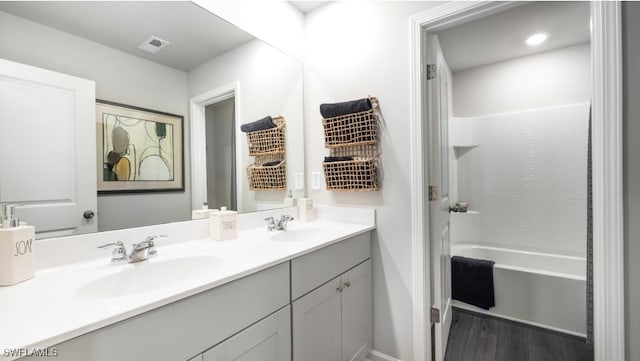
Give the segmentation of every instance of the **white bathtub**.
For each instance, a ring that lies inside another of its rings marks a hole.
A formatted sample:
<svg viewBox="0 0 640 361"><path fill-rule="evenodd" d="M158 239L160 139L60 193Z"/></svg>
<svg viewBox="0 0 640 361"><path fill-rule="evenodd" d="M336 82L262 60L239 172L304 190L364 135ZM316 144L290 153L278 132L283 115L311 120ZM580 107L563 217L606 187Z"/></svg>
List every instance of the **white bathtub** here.
<svg viewBox="0 0 640 361"><path fill-rule="evenodd" d="M453 244L451 248L451 255L495 261L494 270L494 285L496 306L488 311L459 301L453 301L454 306L558 331L584 337L586 333L586 262L584 258L541 253L465 244Z"/></svg>

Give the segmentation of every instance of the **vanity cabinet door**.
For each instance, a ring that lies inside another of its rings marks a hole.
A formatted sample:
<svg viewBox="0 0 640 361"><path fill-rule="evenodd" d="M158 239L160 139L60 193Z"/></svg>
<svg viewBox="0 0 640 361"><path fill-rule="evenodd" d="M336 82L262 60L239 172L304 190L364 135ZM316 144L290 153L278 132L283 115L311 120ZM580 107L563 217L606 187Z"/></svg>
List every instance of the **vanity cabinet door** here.
<svg viewBox="0 0 640 361"><path fill-rule="evenodd" d="M207 351L203 355L203 361L291 361L291 323L290 306L287 306L261 321L237 334L221 344Z"/></svg>
<svg viewBox="0 0 640 361"><path fill-rule="evenodd" d="M372 281L371 260L367 260L338 277L302 297L293 303L293 347L294 361L348 361L363 360L371 349L372 339Z"/></svg>
<svg viewBox="0 0 640 361"><path fill-rule="evenodd" d="M341 361L341 307L340 300L341 278L338 277L311 292L293 303L293 359L297 361Z"/></svg>
<svg viewBox="0 0 640 361"><path fill-rule="evenodd" d="M368 260L345 273L341 278L342 282L341 304L342 326L342 361L362 360L368 353L371 349L372 343L372 278L371 260Z"/></svg>
<svg viewBox="0 0 640 361"><path fill-rule="evenodd" d="M291 301L295 300L335 277L339 276L351 268L371 257L371 249L370 232L366 232L302 256L296 258L291 261Z"/></svg>

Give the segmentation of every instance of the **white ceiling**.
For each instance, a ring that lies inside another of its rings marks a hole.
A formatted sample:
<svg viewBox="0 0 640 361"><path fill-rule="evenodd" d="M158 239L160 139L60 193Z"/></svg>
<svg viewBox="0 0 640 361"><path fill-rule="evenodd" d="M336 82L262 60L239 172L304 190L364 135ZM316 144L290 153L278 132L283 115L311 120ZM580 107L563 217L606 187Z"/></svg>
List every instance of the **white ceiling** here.
<svg viewBox="0 0 640 361"><path fill-rule="evenodd" d="M328 1L289 1L294 7L304 14L305 14L314 10L330 2Z"/></svg>
<svg viewBox="0 0 640 361"><path fill-rule="evenodd" d="M180 70L187 71L240 45L254 38L249 34L192 3L184 1L43 1L0 1L0 10L122 51L143 58ZM159 37L170 42L169 46L154 55L136 48L152 35Z"/></svg>
<svg viewBox="0 0 640 361"><path fill-rule="evenodd" d="M122 51L137 56L174 68L187 71L254 38L249 34L192 3L184 1L0 1L0 10ZM438 33L445 57L452 71L462 70L589 41L589 2L531 2L509 10L447 29ZM144 52L136 47L152 35L168 40L171 44L155 55ZM536 31L545 31L551 35L545 44L535 48L524 45L525 37ZM327 1L290 1L292 5L305 14L329 3Z"/></svg>
<svg viewBox="0 0 640 361"><path fill-rule="evenodd" d="M505 11L440 31L438 35L444 55L451 70L455 72L480 66L587 42L590 40L590 11L588 2L569 2L541 1L527 3ZM540 46L530 47L524 43L527 37L535 32L545 32L549 34L548 40Z"/></svg>

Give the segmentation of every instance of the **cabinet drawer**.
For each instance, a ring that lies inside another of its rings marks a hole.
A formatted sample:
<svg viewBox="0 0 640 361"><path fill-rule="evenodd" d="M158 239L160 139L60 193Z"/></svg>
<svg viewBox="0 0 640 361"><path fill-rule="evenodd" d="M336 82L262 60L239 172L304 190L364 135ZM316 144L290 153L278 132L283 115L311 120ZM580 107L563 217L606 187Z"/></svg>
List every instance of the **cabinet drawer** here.
<svg viewBox="0 0 640 361"><path fill-rule="evenodd" d="M60 359L67 361L114 361L143 360L166 361L187 360L206 349L218 343L288 304L289 276L289 267L287 262L268 269L190 297L92 332L57 345Z"/></svg>
<svg viewBox="0 0 640 361"><path fill-rule="evenodd" d="M263 361L291 361L291 307L287 306L270 316L262 320L202 354L201 361L252 361L256 360Z"/></svg>
<svg viewBox="0 0 640 361"><path fill-rule="evenodd" d="M370 232L367 232L303 256L296 258L291 261L291 299L295 300L326 282L339 275L361 262L369 258L371 253L370 236Z"/></svg>

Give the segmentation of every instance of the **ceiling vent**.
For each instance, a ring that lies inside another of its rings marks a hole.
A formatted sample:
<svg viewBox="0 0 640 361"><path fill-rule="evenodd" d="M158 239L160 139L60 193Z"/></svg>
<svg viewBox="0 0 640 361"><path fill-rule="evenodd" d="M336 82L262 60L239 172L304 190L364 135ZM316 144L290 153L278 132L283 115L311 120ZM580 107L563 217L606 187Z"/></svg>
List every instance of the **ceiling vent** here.
<svg viewBox="0 0 640 361"><path fill-rule="evenodd" d="M137 47L140 49L146 51L150 53L155 54L170 44L168 41L159 38L154 36L151 36L141 44Z"/></svg>

